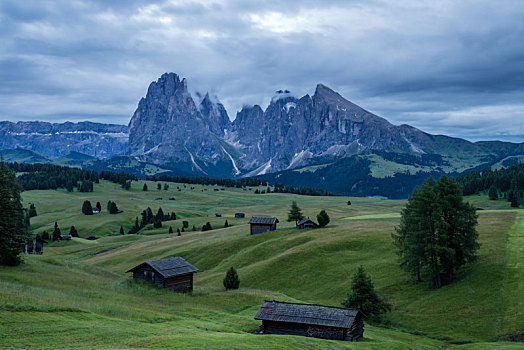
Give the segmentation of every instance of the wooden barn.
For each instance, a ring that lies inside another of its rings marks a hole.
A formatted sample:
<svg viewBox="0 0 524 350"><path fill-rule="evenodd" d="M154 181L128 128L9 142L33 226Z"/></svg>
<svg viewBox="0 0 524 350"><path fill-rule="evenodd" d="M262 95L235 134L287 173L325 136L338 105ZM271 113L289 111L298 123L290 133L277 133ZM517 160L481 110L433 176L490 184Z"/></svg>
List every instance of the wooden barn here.
<svg viewBox="0 0 524 350"><path fill-rule="evenodd" d="M245 217L245 213L239 212L237 213L235 213L235 218L243 218Z"/></svg>
<svg viewBox="0 0 524 350"><path fill-rule="evenodd" d="M314 229L318 227L318 224L317 224L312 220L308 217L306 217L298 222L297 224L297 228L302 229Z"/></svg>
<svg viewBox="0 0 524 350"><path fill-rule="evenodd" d="M250 225L250 234L252 235L276 230L276 224L279 223L278 219L274 217L270 217L252 216L248 222Z"/></svg>
<svg viewBox="0 0 524 350"><path fill-rule="evenodd" d="M174 292L185 293L193 291L193 273L200 271L181 257L173 257L159 260L147 261L127 271L133 273L133 278L143 280L154 282L157 286L173 290Z"/></svg>
<svg viewBox="0 0 524 350"><path fill-rule="evenodd" d="M298 335L303 336L337 340L355 341L362 337L364 331L363 314L358 310L310 304L302 304L273 301L265 301L255 317L256 320L262 320L262 324L257 333L262 334Z"/></svg>
<svg viewBox="0 0 524 350"><path fill-rule="evenodd" d="M37 236L31 240L27 240L25 244L24 251L25 254L36 254L40 255L43 254L44 247L44 243L48 242L44 240L38 236Z"/></svg>

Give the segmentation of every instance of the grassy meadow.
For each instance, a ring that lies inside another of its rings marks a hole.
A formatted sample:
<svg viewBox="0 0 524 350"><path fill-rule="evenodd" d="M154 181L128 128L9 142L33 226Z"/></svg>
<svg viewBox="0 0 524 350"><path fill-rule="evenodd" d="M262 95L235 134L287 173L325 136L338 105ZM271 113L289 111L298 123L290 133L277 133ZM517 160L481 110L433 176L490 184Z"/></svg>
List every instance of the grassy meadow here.
<svg viewBox="0 0 524 350"><path fill-rule="evenodd" d="M468 198L474 205L487 209L479 212L479 231L481 247L478 261L464 268L453 283L438 290L430 290L428 281L417 283L398 268L391 237L404 202L371 198L315 197L286 194L254 194L255 189L248 190L170 183L167 191L156 189L156 182L147 182L150 191L142 191L143 181L133 183L130 192L115 184L101 180L92 193L57 191L29 191L23 193L24 204L35 203L38 214L31 222L33 232L52 231L56 220L63 233L68 233L70 225L75 225L81 237L92 235L101 237L93 242L80 238L46 244L44 256L25 256L25 263L17 267L0 267L0 348L145 348L314 349L362 348L367 349L441 348L452 347L471 349L494 348L522 348L521 344L505 342L506 337L524 329L524 210L510 210L506 201L489 201L486 196L473 196ZM366 325L363 340L353 343L288 336L253 335L260 323L253 318L262 302L267 299L315 303L338 306L347 294L353 273L362 264L372 278L378 293L393 305L385 326ZM125 271L146 260L171 257L181 256L203 271L195 275L195 291L188 295L175 294L147 283L134 281ZM146 207L177 213L177 220L164 222L162 228L147 227L138 235L118 235L120 225L127 231ZM306 231L298 230L286 218L291 200L296 200L305 215L313 217L324 208L332 218L327 228ZM277 231L249 237L248 218L256 214L277 216L280 221ZM237 269L241 281L240 290L226 292L221 284L226 271L231 265ZM100 201L103 209L101 214L86 216L80 212L83 200ZM114 201L125 213L110 215L105 209L108 200ZM182 220L189 220L189 230L177 237L176 228L182 228ZM200 227L209 221L215 230L201 232ZM234 219L234 212L246 212L246 219ZM167 234L169 226L173 227L175 234ZM225 219L233 226L224 229Z"/></svg>

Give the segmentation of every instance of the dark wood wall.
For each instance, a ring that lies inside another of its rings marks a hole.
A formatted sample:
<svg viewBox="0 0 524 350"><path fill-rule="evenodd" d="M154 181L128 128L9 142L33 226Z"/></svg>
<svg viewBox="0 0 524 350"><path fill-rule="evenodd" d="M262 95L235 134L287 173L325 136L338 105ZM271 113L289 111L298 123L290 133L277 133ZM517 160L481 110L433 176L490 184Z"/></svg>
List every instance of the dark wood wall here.
<svg viewBox="0 0 524 350"><path fill-rule="evenodd" d="M133 271L133 279L139 279L154 282L158 286L164 288L170 289L176 292L183 293L191 292L193 289L193 273L164 279L159 273L155 272L152 268L146 266Z"/></svg>
<svg viewBox="0 0 524 350"><path fill-rule="evenodd" d="M188 275L177 276L165 279L165 288L167 288L180 293L185 293L193 291L193 274L186 274Z"/></svg>
<svg viewBox="0 0 524 350"><path fill-rule="evenodd" d="M345 340L348 330L343 328L329 327L294 323L269 321L264 320L263 323L264 333L267 334L296 335L328 339L341 340Z"/></svg>
<svg viewBox="0 0 524 350"><path fill-rule="evenodd" d="M276 224L271 225L265 224L250 224L250 233L251 235L261 233L272 231L275 231L276 229Z"/></svg>

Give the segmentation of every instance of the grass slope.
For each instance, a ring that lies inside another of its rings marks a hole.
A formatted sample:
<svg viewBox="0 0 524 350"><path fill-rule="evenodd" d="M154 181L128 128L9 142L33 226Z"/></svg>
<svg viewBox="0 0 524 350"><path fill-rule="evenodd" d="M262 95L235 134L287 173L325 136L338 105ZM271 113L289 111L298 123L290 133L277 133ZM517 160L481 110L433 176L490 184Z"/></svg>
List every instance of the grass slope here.
<svg viewBox="0 0 524 350"><path fill-rule="evenodd" d="M147 348L177 347L188 348L348 348L436 348L454 346L469 348L516 348L520 344L496 342L524 328L523 300L524 282L523 246L524 216L520 210L480 210L479 229L481 247L479 261L463 270L453 284L437 290L430 290L427 283L416 283L399 270L390 235L398 221L403 202L377 199L351 198L352 206L346 206L347 197L312 197L283 194L255 195L253 190L232 189L213 191L214 186L187 186L171 184L169 191L157 191L154 182L147 183L151 191L141 191L142 182L134 183L131 191L124 191L117 185L102 181L92 193L53 191L31 191L23 193L24 201L36 204L39 215L31 221L36 232L51 228L57 218L62 230L74 223L82 236L94 234L103 237L93 242L79 238L47 245L44 256L29 256L23 265L14 268L0 267L0 335L5 347ZM361 263L371 276L379 293L392 303L394 309L389 316L389 328L366 325L365 339L357 344L288 336L263 336L251 334L260 323L252 319L264 299L310 302L338 306L347 293L352 275ZM132 281L125 271L145 260L170 256L182 256L203 271L195 276L195 292L191 295L178 295L145 283ZM198 227L209 220L215 228L222 227L225 218L235 226L204 232L184 232L180 237L167 233L167 226L181 227L181 220L172 221L160 229L149 228L141 235L117 235L119 226L129 227L139 212L149 206L155 210L160 204L165 211L173 211ZM327 228L302 232L284 221L291 200L296 200L305 214L312 216L325 208L333 220ZM249 237L246 222L251 214L276 215L281 221L278 231ZM117 215L102 214L90 216L81 215L80 210L83 199L99 200L104 207L108 200L115 200L125 213ZM234 266L240 274L241 288L233 292L223 292L222 280L229 266ZM484 195L469 198L482 206L494 205ZM246 219L233 219L235 211L246 211ZM176 201L155 200L175 195ZM215 219L214 212L221 212L225 217Z"/></svg>

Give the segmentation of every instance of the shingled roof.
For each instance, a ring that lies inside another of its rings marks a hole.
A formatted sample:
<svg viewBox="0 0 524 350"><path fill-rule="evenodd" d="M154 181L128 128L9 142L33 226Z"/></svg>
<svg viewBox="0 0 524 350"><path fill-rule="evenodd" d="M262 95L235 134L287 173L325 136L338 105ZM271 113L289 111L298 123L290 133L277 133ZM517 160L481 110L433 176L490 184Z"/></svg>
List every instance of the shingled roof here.
<svg viewBox="0 0 524 350"><path fill-rule="evenodd" d="M148 265L165 278L167 278L187 274L200 271L196 267L189 263L184 259L180 257L174 257L170 258L162 259L159 260L147 261L127 271L128 272L132 272L137 269L145 265Z"/></svg>
<svg viewBox="0 0 524 350"><path fill-rule="evenodd" d="M310 304L306 304L290 303L274 301L265 301L255 317L256 320L262 320L305 324L334 327L343 328L350 328L360 311L351 309Z"/></svg>
<svg viewBox="0 0 524 350"><path fill-rule="evenodd" d="M272 225L279 222L277 218L273 217L260 217L254 216L249 219L248 224L263 224Z"/></svg>
<svg viewBox="0 0 524 350"><path fill-rule="evenodd" d="M301 225L308 222L311 222L316 225L316 223L308 217L304 218L297 223L297 225Z"/></svg>

